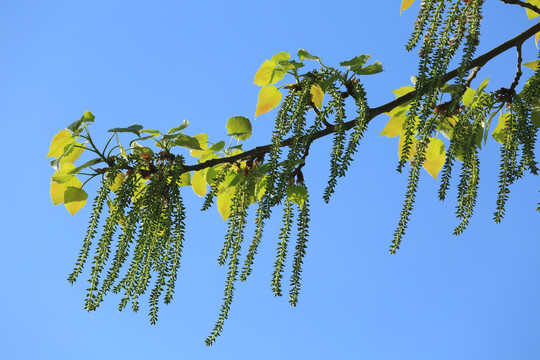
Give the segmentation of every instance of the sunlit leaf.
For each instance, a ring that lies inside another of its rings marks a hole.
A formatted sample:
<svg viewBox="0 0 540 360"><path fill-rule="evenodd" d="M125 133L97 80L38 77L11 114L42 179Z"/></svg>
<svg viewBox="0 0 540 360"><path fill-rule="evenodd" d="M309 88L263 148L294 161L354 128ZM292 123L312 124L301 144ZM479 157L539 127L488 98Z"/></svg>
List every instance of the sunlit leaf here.
<svg viewBox="0 0 540 360"><path fill-rule="evenodd" d="M445 148L443 141L439 139L435 138L431 138L427 149L425 162L423 163L423 167L427 170L430 175L437 179L437 175L442 168L445 160L446 155Z"/></svg>
<svg viewBox="0 0 540 360"><path fill-rule="evenodd" d="M282 98L282 94L276 87L272 86L264 86L260 91L258 96L258 100L255 114L255 118L260 115L268 112L274 108L278 106Z"/></svg>
<svg viewBox="0 0 540 360"><path fill-rule="evenodd" d="M357 56L350 60L346 61L340 63L341 66L348 66L350 70L353 67L360 67L360 68L374 55L370 55L366 54L365 55L361 55Z"/></svg>
<svg viewBox="0 0 540 360"><path fill-rule="evenodd" d="M510 118L511 114L509 112L503 114L499 116L499 120L497 125L492 134L492 137L498 142L502 144L504 144L506 140L506 123Z"/></svg>
<svg viewBox="0 0 540 360"><path fill-rule="evenodd" d="M213 168L209 168L206 170L205 179L206 183L209 185L211 185L216 177L217 175L217 171Z"/></svg>
<svg viewBox="0 0 540 360"><path fill-rule="evenodd" d="M219 156L210 148L206 150L200 155L198 162L201 163L202 163L211 159L218 158Z"/></svg>
<svg viewBox="0 0 540 360"><path fill-rule="evenodd" d="M263 86L267 85L274 84L283 79L285 75L285 73L281 67L277 68L276 69L277 63L270 60L265 60L265 61L258 70L255 75L254 80L254 84L259 86Z"/></svg>
<svg viewBox="0 0 540 360"><path fill-rule="evenodd" d="M208 147L207 141L208 139L208 135L204 133L203 133L192 136L197 139L202 150L192 150L190 151L190 155L194 157L200 157Z"/></svg>
<svg viewBox="0 0 540 360"><path fill-rule="evenodd" d="M400 16L403 10L407 10L414 2L414 0L402 0L400 12Z"/></svg>
<svg viewBox="0 0 540 360"><path fill-rule="evenodd" d="M140 130L144 129L142 125L135 124L128 127L122 128L113 128L108 130L108 132L113 132L118 133L129 132L133 133L138 136L140 136Z"/></svg>
<svg viewBox="0 0 540 360"><path fill-rule="evenodd" d="M298 58L299 56L300 61L303 61L304 59L311 60L321 60L321 58L317 56L312 55L307 51L304 49L299 49L297 53Z"/></svg>
<svg viewBox="0 0 540 360"><path fill-rule="evenodd" d="M189 122L187 120L183 120L181 124L177 127L173 128L168 131L168 134L172 134L176 132L181 131L189 126Z"/></svg>
<svg viewBox="0 0 540 360"><path fill-rule="evenodd" d="M391 117L385 127L378 136L386 136L390 138L393 137L399 136L403 130L405 122L407 116L406 114L406 110L403 110Z"/></svg>
<svg viewBox="0 0 540 360"><path fill-rule="evenodd" d="M230 193L226 192L221 192L218 196L217 203L217 207L219 212L222 217L223 221L227 220L230 215L230 209L232 201L232 196Z"/></svg>
<svg viewBox="0 0 540 360"><path fill-rule="evenodd" d="M282 68L284 72L286 72L291 69L296 69L306 66L302 63L300 63L293 60L288 60L290 61L281 61L278 63Z"/></svg>
<svg viewBox="0 0 540 360"><path fill-rule="evenodd" d="M73 215L85 206L88 198L88 194L82 189L78 187L68 186L64 194L64 202L65 206L72 216Z"/></svg>
<svg viewBox="0 0 540 360"><path fill-rule="evenodd" d="M415 90L416 89L412 86L405 86L391 91L396 95L397 99L398 98L402 96Z"/></svg>
<svg viewBox="0 0 540 360"><path fill-rule="evenodd" d="M415 145L416 141L417 143L417 139L413 136L412 138L411 136L412 143L409 149L409 154L407 158L404 160L408 161L412 159L412 157L416 154ZM398 146L398 158L401 159L402 155L403 147L405 139L405 133L403 132L400 136Z"/></svg>
<svg viewBox="0 0 540 360"><path fill-rule="evenodd" d="M532 19L539 16L540 15L536 12L530 9L526 8L526 12L528 17L528 19ZM540 0L527 0L526 2L539 8L540 8Z"/></svg>
<svg viewBox="0 0 540 360"><path fill-rule="evenodd" d="M268 177L265 175L257 182L255 190L255 196L257 201L260 201L264 195L266 191L266 189L268 182Z"/></svg>
<svg viewBox="0 0 540 360"><path fill-rule="evenodd" d="M308 196L308 193L306 188L302 186L291 185L286 188L286 190L287 198L291 201L295 203L299 206L302 207Z"/></svg>
<svg viewBox="0 0 540 360"><path fill-rule="evenodd" d="M52 176L50 190L51 198L54 205L57 205L64 202L64 194L68 186L80 188L82 184L80 180L74 176L70 175L66 173L57 173ZM66 170L70 170L69 164L65 166Z"/></svg>
<svg viewBox="0 0 540 360"><path fill-rule="evenodd" d="M467 88L462 98L462 101L465 106L470 107L473 101L475 93L475 90L470 88Z"/></svg>
<svg viewBox="0 0 540 360"><path fill-rule="evenodd" d="M192 178L192 187L194 192L199 196L203 197L206 193L207 188L205 178L205 170L194 171Z"/></svg>
<svg viewBox="0 0 540 360"><path fill-rule="evenodd" d="M536 70L539 64L540 60L537 60L529 62L523 64L523 65L528 67L532 69L532 70Z"/></svg>
<svg viewBox="0 0 540 360"><path fill-rule="evenodd" d="M324 93L319 85L312 85L310 92L312 96L312 100L315 105L318 109L321 109L324 96Z"/></svg>
<svg viewBox="0 0 540 360"><path fill-rule="evenodd" d="M354 66L350 67L351 71L352 71L358 75L371 75L379 73L383 71L383 69L382 64L378 61L377 60L374 64L363 67L358 66Z"/></svg>
<svg viewBox="0 0 540 360"><path fill-rule="evenodd" d="M221 151L225 146L227 144L223 141L219 141L211 146L210 149L215 152Z"/></svg>
<svg viewBox="0 0 540 360"><path fill-rule="evenodd" d="M182 187L183 186L188 186L192 185L191 182L191 177L190 172L184 172L180 177L177 182L177 185Z"/></svg>
<svg viewBox="0 0 540 360"><path fill-rule="evenodd" d="M67 163L72 163L76 161L82 154L85 150L80 143L76 142L75 142L71 144L69 148L61 159L59 164L63 165Z"/></svg>
<svg viewBox="0 0 540 360"><path fill-rule="evenodd" d="M139 132L141 133L147 133L155 137L162 135L160 134L162 133L158 130L148 129L144 129Z"/></svg>
<svg viewBox="0 0 540 360"><path fill-rule="evenodd" d="M133 141L131 142L132 152L135 154L150 156L152 156L154 155L153 151L149 148L142 145L135 141Z"/></svg>
<svg viewBox="0 0 540 360"><path fill-rule="evenodd" d="M179 146L192 150L203 150L201 146L200 145L199 141L196 137L192 137L184 134L178 134L178 136L174 142L175 146Z"/></svg>
<svg viewBox="0 0 540 360"><path fill-rule="evenodd" d="M66 130L61 130L54 136L52 141L48 152L47 157L53 157L57 158L63 155L65 151L65 148L71 144L75 141L70 131Z"/></svg>
<svg viewBox="0 0 540 360"><path fill-rule="evenodd" d="M117 172L119 173L116 175L114 183L110 186L110 190L114 192L116 192L121 186L124 181L126 176L121 172Z"/></svg>
<svg viewBox="0 0 540 360"><path fill-rule="evenodd" d="M88 167L99 163L103 161L102 160L101 158L95 158L79 166L74 168L74 169L69 171L68 173L74 175L78 173L82 170Z"/></svg>
<svg viewBox="0 0 540 360"><path fill-rule="evenodd" d="M252 132L252 126L250 121L247 117L241 116L236 116L228 119L227 121L226 128L228 132L228 136L233 136L237 139L242 140L246 140L251 136Z"/></svg>

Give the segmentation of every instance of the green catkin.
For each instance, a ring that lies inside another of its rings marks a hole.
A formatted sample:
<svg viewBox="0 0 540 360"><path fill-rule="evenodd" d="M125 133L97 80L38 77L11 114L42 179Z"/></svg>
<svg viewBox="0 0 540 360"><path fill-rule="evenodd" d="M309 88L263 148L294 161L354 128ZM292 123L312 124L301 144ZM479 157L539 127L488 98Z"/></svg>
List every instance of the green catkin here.
<svg viewBox="0 0 540 360"><path fill-rule="evenodd" d="M272 274L271 286L275 296L282 296L281 287L281 282L283 275L287 252L287 248L291 233L291 229L293 222L293 218L294 214L292 201L286 198L283 217L283 226L280 232L276 258L274 265L274 270Z"/></svg>
<svg viewBox="0 0 540 360"><path fill-rule="evenodd" d="M301 286L301 276L303 260L306 252L308 238L309 220L309 200L307 197L300 210L297 222L298 228L298 232L297 239L292 267L292 272L290 280L291 288L289 292L289 302L294 308L297 304Z"/></svg>
<svg viewBox="0 0 540 360"><path fill-rule="evenodd" d="M103 180L99 191L94 201L90 223L85 237L83 241L83 246L81 250L74 270L68 277L68 280L72 286L78 276L82 271L85 262L88 257L90 249L98 227L100 215L107 197L110 191L110 187L114 181L113 174L106 176Z"/></svg>
<svg viewBox="0 0 540 360"><path fill-rule="evenodd" d="M226 164L220 171L212 183L210 192L205 196L204 202L201 210L204 211L208 210L211 206L215 197L216 197L219 190L219 186L222 184L226 177L231 166L231 164Z"/></svg>
<svg viewBox="0 0 540 360"><path fill-rule="evenodd" d="M240 279L242 281L246 281L248 276L251 274L255 256L257 252L258 247L260 244L262 238L264 227L264 219L262 215L262 205L260 202L257 209L255 219L255 232L247 254L244 266L241 272Z"/></svg>

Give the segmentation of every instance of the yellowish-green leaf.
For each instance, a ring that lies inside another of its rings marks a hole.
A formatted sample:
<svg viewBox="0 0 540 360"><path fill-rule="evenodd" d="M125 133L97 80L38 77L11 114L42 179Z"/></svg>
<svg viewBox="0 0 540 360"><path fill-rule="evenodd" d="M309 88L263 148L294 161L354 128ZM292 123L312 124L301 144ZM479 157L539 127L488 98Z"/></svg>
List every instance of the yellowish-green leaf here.
<svg viewBox="0 0 540 360"><path fill-rule="evenodd" d="M468 107L472 104L476 90L469 88L467 88L462 98L463 104Z"/></svg>
<svg viewBox="0 0 540 360"><path fill-rule="evenodd" d="M72 216L73 215L85 206L88 198L88 194L82 189L78 187L68 186L64 194L64 200L65 206Z"/></svg>
<svg viewBox="0 0 540 360"><path fill-rule="evenodd" d="M308 194L306 187L293 185L292 186L288 186L286 189L287 198L291 201L295 203L299 206L302 207L304 203L307 200Z"/></svg>
<svg viewBox="0 0 540 360"><path fill-rule="evenodd" d="M121 172L117 172L119 173L116 175L114 183L110 186L110 190L114 192L116 192L121 186L125 179L125 175Z"/></svg>
<svg viewBox="0 0 540 360"><path fill-rule="evenodd" d="M63 166L68 163L73 163L81 156L84 151L84 149L80 143L76 142L74 142L73 146L70 146L70 150L65 153L65 154L60 161L60 164Z"/></svg>
<svg viewBox="0 0 540 360"><path fill-rule="evenodd" d="M257 201L260 201L264 195L265 194L268 181L268 176L266 175L260 179L256 185L255 192L255 196Z"/></svg>
<svg viewBox="0 0 540 360"><path fill-rule="evenodd" d="M321 109L324 96L324 93L319 85L313 85L310 90L310 92L312 96L312 101L318 109Z"/></svg>
<svg viewBox="0 0 540 360"><path fill-rule="evenodd" d="M407 10L414 2L414 0L402 0L400 12L400 15L403 10Z"/></svg>
<svg viewBox="0 0 540 360"><path fill-rule="evenodd" d="M278 106L282 98L282 94L276 87L272 86L264 86L260 91L258 97L258 101L255 114L255 118L260 115L268 112L274 108Z"/></svg>
<svg viewBox="0 0 540 360"><path fill-rule="evenodd" d="M254 84L259 86L263 86L275 83L284 78L284 72L280 69L276 69L276 63L270 60L265 60L265 61L258 70L255 75L254 80Z"/></svg>
<svg viewBox="0 0 540 360"><path fill-rule="evenodd" d="M539 16L540 15L536 12L527 8L526 7L526 12L529 20L530 19L531 19ZM526 2L539 8L540 8L540 0L527 0Z"/></svg>
<svg viewBox="0 0 540 360"><path fill-rule="evenodd" d="M523 65L528 67L532 69L532 70L536 70L539 64L540 60L537 60L529 62L523 64Z"/></svg>
<svg viewBox="0 0 540 360"><path fill-rule="evenodd" d="M398 98L402 96L415 90L416 89L412 86L406 86L402 87L391 91L396 95L396 98Z"/></svg>
<svg viewBox="0 0 540 360"><path fill-rule="evenodd" d="M227 220L230 214L230 208L232 201L232 195L228 192L223 192L218 195L217 203L217 207L219 212L222 217L223 221Z"/></svg>
<svg viewBox="0 0 540 360"><path fill-rule="evenodd" d="M199 141L199 145L202 150L192 150L190 151L190 155L194 157L200 157L208 147L208 143L207 142L208 138L208 134L202 133L194 136L193 137L197 139Z"/></svg>
<svg viewBox="0 0 540 360"><path fill-rule="evenodd" d="M435 138L431 138L427 149L425 162L423 163L423 167L427 170L430 175L437 179L437 175L442 168L445 160L446 155L445 148L443 141L439 139Z"/></svg>
<svg viewBox="0 0 540 360"><path fill-rule="evenodd" d="M540 127L540 99L537 99L533 101L531 112L531 120L533 124L537 127Z"/></svg>
<svg viewBox="0 0 540 360"><path fill-rule="evenodd" d="M195 171L192 178L192 187L195 193L199 196L205 196L207 188L207 187L205 179L205 170L198 170L200 171Z"/></svg>
<svg viewBox="0 0 540 360"><path fill-rule="evenodd" d="M499 116L499 120L497 125L492 134L492 137L497 141L503 145L506 141L506 123L510 118L511 114L508 112Z"/></svg>
<svg viewBox="0 0 540 360"><path fill-rule="evenodd" d="M52 201L55 206L65 201L65 192L68 187L74 187L79 188L82 186L82 182L74 176L66 173L55 173L52 178L51 182L50 191Z"/></svg>
<svg viewBox="0 0 540 360"><path fill-rule="evenodd" d="M189 172L184 172L180 177L177 182L178 186L182 187L183 186L190 186L191 184L191 176Z"/></svg>
<svg viewBox="0 0 540 360"><path fill-rule="evenodd" d="M53 157L57 158L63 155L65 151L66 146L68 146L75 141L74 140L70 131L66 130L60 130L54 137L51 143L47 157Z"/></svg>
<svg viewBox="0 0 540 360"><path fill-rule="evenodd" d="M417 143L417 139L413 136L412 138L411 136L412 142L412 143L409 149L409 154L406 160L407 161L411 160L412 158L416 153L415 146L416 141ZM402 132L399 139L398 150L398 158L401 159L402 155L403 148L405 136L405 132Z"/></svg>
<svg viewBox="0 0 540 360"><path fill-rule="evenodd" d="M286 61L290 59L290 54L286 52L280 52L276 54L270 60L276 64L277 64L281 61Z"/></svg>
<svg viewBox="0 0 540 360"><path fill-rule="evenodd" d="M399 136L403 130L406 118L406 110L402 109L402 110L390 118L388 122L385 127L379 135L380 136L386 136L390 138L393 137Z"/></svg>

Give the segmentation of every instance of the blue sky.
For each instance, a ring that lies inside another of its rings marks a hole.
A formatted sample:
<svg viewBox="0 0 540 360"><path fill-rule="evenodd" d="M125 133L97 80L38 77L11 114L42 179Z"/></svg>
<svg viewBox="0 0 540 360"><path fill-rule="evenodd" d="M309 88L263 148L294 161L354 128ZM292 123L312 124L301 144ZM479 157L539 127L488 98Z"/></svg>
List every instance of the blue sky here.
<svg viewBox="0 0 540 360"><path fill-rule="evenodd" d="M200 213L201 200L188 189L185 196L188 208L188 235L174 301L169 307L162 306L158 325L150 326L145 307L137 314L116 311L119 298L111 295L96 312L87 313L83 308L86 284L81 278L72 288L66 280L76 258L87 223L89 207L72 217L62 206L53 207L48 193L52 170L45 158L52 136L90 109L97 117L91 131L102 146L107 128L137 124L166 131L186 119L192 124L185 132L192 135L205 132L215 141L226 139L225 119L239 114L250 117L255 133L247 142L247 148L268 143L272 129L272 112L253 120L258 90L252 78L262 62L281 50L294 54L302 47L333 65L361 54L373 54L386 71L365 80L370 105L376 106L394 98L390 90L406 85L416 72L416 55L403 50L419 4L399 16L400 1L295 1L290 3L137 1L4 1L0 6L0 118L4 128L5 174L0 178L2 192L0 257L1 293L0 357L4 359L143 359L147 358L196 359L344 358L349 359L539 359L538 337L540 333L540 246L538 242L538 179L530 177L513 186L506 218L497 226L492 220L497 189L498 143L490 142L481 156L482 170L478 205L468 230L459 237L453 236L455 196L441 204L436 198L437 181L424 173L413 217L400 252L392 257L387 251L400 211L407 176L396 173L397 140L378 136L388 117L382 116L374 120L347 177L341 181L329 206L320 199L328 174L329 140L320 140L312 150L305 173L312 196L312 223L299 305L292 309L285 298L274 298L269 285L280 223L278 215L269 224L250 280L237 286L235 300L223 334L211 349L203 344L218 315L226 273L216 262L226 227L215 209ZM486 8L480 53L532 26L522 10L490 0ZM490 75L490 90L512 83L515 53L509 52L479 73L478 82ZM537 50L531 40L524 45L524 61L534 60Z"/></svg>

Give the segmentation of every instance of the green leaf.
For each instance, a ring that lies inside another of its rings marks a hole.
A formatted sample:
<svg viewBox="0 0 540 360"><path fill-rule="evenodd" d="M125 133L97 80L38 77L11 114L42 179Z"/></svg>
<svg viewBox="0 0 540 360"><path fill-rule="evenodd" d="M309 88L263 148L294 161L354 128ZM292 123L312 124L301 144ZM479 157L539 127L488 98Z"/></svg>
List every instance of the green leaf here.
<svg viewBox="0 0 540 360"><path fill-rule="evenodd" d="M537 99L533 101L531 112L531 118L532 122L536 127L540 127L540 99Z"/></svg>
<svg viewBox="0 0 540 360"><path fill-rule="evenodd" d="M467 88L462 98L462 101L465 106L470 107L470 106L473 102L474 96L476 91L470 88Z"/></svg>
<svg viewBox="0 0 540 360"><path fill-rule="evenodd" d="M88 194L82 189L77 187L68 186L64 194L64 202L65 206L72 216L73 215L85 206L88 198Z"/></svg>
<svg viewBox="0 0 540 360"><path fill-rule="evenodd" d="M288 60L290 61L281 61L278 63L282 68L284 72L286 72L291 69L295 69L300 68L306 66L302 63L300 63L293 60Z"/></svg>
<svg viewBox="0 0 540 360"><path fill-rule="evenodd" d="M382 64L378 61L377 60L374 64L366 66L367 67L354 66L350 67L350 70L354 72L355 74L360 75L371 75L379 73L383 71L383 69Z"/></svg>
<svg viewBox="0 0 540 360"><path fill-rule="evenodd" d="M65 152L60 161L60 164L63 165L67 163L72 163L76 161L84 151L85 149L81 144L75 141L69 147Z"/></svg>
<svg viewBox="0 0 540 360"><path fill-rule="evenodd" d="M62 156L64 154L66 147L68 147L76 140L72 136L71 132L66 130L61 130L54 136L52 141L48 152L47 157L53 157L57 158Z"/></svg>
<svg viewBox="0 0 540 360"><path fill-rule="evenodd" d="M211 185L216 177L217 175L217 171L213 168L209 168L206 170L205 179L206 183L209 185Z"/></svg>
<svg viewBox="0 0 540 360"><path fill-rule="evenodd" d="M340 76L339 74L336 74L332 75L323 81L320 85L322 91L324 92L335 82L340 78Z"/></svg>
<svg viewBox="0 0 540 360"><path fill-rule="evenodd" d="M346 61L340 63L341 66L348 66L350 70L353 67L361 67L373 56L371 55L359 55L350 60Z"/></svg>
<svg viewBox="0 0 540 360"><path fill-rule="evenodd" d="M154 137L160 136L161 134L161 132L157 130L148 129L144 129L139 132L143 133L147 133Z"/></svg>
<svg viewBox="0 0 540 360"><path fill-rule="evenodd" d="M228 132L228 136L233 136L237 139L242 140L246 140L251 136L252 132L252 126L250 121L247 117L241 116L236 116L228 119L226 126Z"/></svg>
<svg viewBox="0 0 540 360"><path fill-rule="evenodd" d="M88 167L99 163L102 162L101 158L95 158L77 167L72 170L69 171L68 174L74 175L79 173L82 170Z"/></svg>
<svg viewBox="0 0 540 360"><path fill-rule="evenodd" d="M232 202L232 197L233 197L230 193L226 192L223 192L218 195L217 203L217 207L219 212L222 217L223 221L224 221L228 219L230 215L230 209Z"/></svg>
<svg viewBox="0 0 540 360"><path fill-rule="evenodd" d="M192 136L197 139L202 150L192 150L190 151L190 155L194 157L200 157L208 147L207 141L208 139L208 135L204 133L203 133Z"/></svg>
<svg viewBox="0 0 540 360"><path fill-rule="evenodd" d="M192 137L184 134L178 134L177 138L174 142L175 146L179 146L192 150L203 150L200 144L198 139L196 137Z"/></svg>
<svg viewBox="0 0 540 360"><path fill-rule="evenodd" d="M313 60L318 61L322 60L320 57L312 55L307 51L304 49L299 49L297 53L298 58L302 61L305 59L309 60Z"/></svg>
<svg viewBox="0 0 540 360"><path fill-rule="evenodd" d="M391 91L396 95L396 98L398 98L402 96L415 90L416 89L412 86L405 86Z"/></svg>
<svg viewBox="0 0 540 360"><path fill-rule="evenodd" d="M173 128L168 131L168 134L172 134L176 132L181 131L189 126L189 122L187 120L183 120L181 124L177 127Z"/></svg>
<svg viewBox="0 0 540 360"><path fill-rule="evenodd" d="M293 186L288 186L286 189L287 198L291 201L295 203L300 207L302 207L304 203L307 199L308 195L307 189L305 187L292 185Z"/></svg>
<svg viewBox="0 0 540 360"><path fill-rule="evenodd" d="M70 175L66 173L57 173L52 176L50 188L50 193L52 201L55 206L65 201L65 192L69 186L79 188L83 185L80 180L74 176ZM69 164L64 168L69 169Z"/></svg>
<svg viewBox="0 0 540 360"><path fill-rule="evenodd" d="M125 132L129 132L133 133L138 136L140 136L140 132L143 128L143 126L141 125L136 124L125 128L117 128L109 129L108 132L121 133Z"/></svg>
<svg viewBox="0 0 540 360"><path fill-rule="evenodd" d="M66 128L76 134L78 134L83 123L93 123L95 118L95 116L89 111L85 111L85 112L82 117L71 124Z"/></svg>
<svg viewBox="0 0 540 360"><path fill-rule="evenodd" d="M264 86L260 91L258 96L258 100L255 114L255 118L260 115L268 112L274 108L278 106L282 98L282 94L276 87L272 86Z"/></svg>
<svg viewBox="0 0 540 360"><path fill-rule="evenodd" d="M386 136L389 138L398 136L402 133L407 115L404 109L399 112L390 118L384 129L380 132L379 136Z"/></svg>
<svg viewBox="0 0 540 360"><path fill-rule="evenodd" d="M225 146L227 144L223 141L219 141L218 143L213 144L210 148L212 151L217 152L221 151Z"/></svg>
<svg viewBox="0 0 540 360"><path fill-rule="evenodd" d="M207 186L206 188L205 174L205 170L194 171L192 178L192 186L194 193L201 197L206 195Z"/></svg>
<svg viewBox="0 0 540 360"><path fill-rule="evenodd" d="M200 155L198 162L201 163L205 162L211 159L218 158L219 156L210 148L206 150Z"/></svg>
<svg viewBox="0 0 540 360"><path fill-rule="evenodd" d="M135 154L151 156L155 155L151 149L140 144L136 141L132 141L130 145L131 145L132 149L132 153Z"/></svg>
<svg viewBox="0 0 540 360"><path fill-rule="evenodd" d="M260 201L266 192L266 188L268 183L268 176L265 175L257 182L255 190L255 196L257 201Z"/></svg>
<svg viewBox="0 0 540 360"><path fill-rule="evenodd" d="M423 163L423 167L427 170L430 175L437 179L437 175L442 168L445 160L446 155L445 148L443 141L439 139L435 138L431 138L427 149L425 162Z"/></svg>
<svg viewBox="0 0 540 360"><path fill-rule="evenodd" d="M271 60L265 60L265 61L258 70L254 78L254 82L256 85L263 86L274 84L283 79L285 75L285 71L278 65L278 63Z"/></svg>

